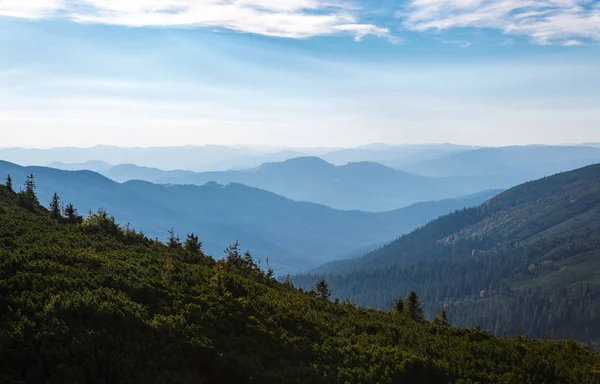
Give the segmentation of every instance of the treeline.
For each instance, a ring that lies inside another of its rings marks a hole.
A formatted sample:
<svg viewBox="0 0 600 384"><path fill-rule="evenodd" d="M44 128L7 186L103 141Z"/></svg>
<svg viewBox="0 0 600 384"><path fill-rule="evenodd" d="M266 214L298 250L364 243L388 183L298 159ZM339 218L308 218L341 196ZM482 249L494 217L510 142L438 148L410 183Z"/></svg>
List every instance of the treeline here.
<svg viewBox="0 0 600 384"><path fill-rule="evenodd" d="M475 249L484 249L485 245L476 240L460 242L451 246L440 246L445 252L437 251L440 259L402 266L356 270L344 275L335 274L294 276L292 280L298 287L310 287L317 281L325 278L330 284L333 296L342 299L351 297L361 306L389 310L397 298L415 290L419 292L423 301L426 315L431 318L443 307L457 325L465 323L491 330L497 335L523 333L536 337L547 335L554 338L570 337L591 344L600 341L600 282L596 274L600 267L600 233L594 234L574 235L558 240L541 241L529 247L508 246L496 251L471 251ZM460 253L470 256L459 257Z"/></svg>

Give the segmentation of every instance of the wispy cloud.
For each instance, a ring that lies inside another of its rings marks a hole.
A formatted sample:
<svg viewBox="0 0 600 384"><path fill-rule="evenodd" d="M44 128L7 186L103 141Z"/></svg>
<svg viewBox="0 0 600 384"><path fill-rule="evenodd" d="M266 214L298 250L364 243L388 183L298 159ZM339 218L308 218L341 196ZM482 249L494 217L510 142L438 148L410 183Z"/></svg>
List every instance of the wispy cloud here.
<svg viewBox="0 0 600 384"><path fill-rule="evenodd" d="M324 35L345 34L353 35L358 42L366 35L373 35L397 42L398 38L393 36L387 28L361 22L359 15L360 7L348 0L116 0L0 0L0 16L4 16L33 19L51 17L61 17L82 23L92 23L118 25L135 27L158 26L222 28L240 32L298 39Z"/></svg>
<svg viewBox="0 0 600 384"><path fill-rule="evenodd" d="M561 43L563 44L561 45L566 46L579 46L584 44L580 41L576 40L567 40Z"/></svg>
<svg viewBox="0 0 600 384"><path fill-rule="evenodd" d="M63 9L64 5L63 0L0 0L0 16L4 16L31 19L37 19L52 15L56 11Z"/></svg>
<svg viewBox="0 0 600 384"><path fill-rule="evenodd" d="M575 45L575 41L581 43L580 39L600 40L600 3L594 0L410 0L403 11L396 15L404 20L404 26L408 29L416 31L441 30L460 27L488 28L500 30L507 34L523 35L531 37L535 43L544 45L558 43L564 45Z"/></svg>
<svg viewBox="0 0 600 384"><path fill-rule="evenodd" d="M446 44L456 45L462 48L467 48L471 46L473 44L469 41L455 40L450 40L439 38L435 38L436 40Z"/></svg>

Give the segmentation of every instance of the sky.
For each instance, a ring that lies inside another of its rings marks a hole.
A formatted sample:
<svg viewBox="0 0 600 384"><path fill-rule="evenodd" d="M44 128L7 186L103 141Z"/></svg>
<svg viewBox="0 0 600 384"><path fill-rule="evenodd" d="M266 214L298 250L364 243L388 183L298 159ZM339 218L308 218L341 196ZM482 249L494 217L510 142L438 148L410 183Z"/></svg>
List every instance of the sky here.
<svg viewBox="0 0 600 384"><path fill-rule="evenodd" d="M331 146L356 146L374 142L395 144L448 142L473 145L557 144L600 141L600 1L578 0L189 0L0 0L0 147L38 147L111 145L128 146L196 145L213 144L232 145Z"/></svg>

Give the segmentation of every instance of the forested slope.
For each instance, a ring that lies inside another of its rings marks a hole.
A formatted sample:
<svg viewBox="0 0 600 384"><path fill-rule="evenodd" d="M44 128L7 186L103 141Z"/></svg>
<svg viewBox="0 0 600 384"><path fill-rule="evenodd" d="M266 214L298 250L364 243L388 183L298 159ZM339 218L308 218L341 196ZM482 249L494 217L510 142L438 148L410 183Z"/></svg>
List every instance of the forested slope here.
<svg viewBox="0 0 600 384"><path fill-rule="evenodd" d="M71 212L66 218L58 209L46 210L38 205L34 194L27 191L18 195L0 186L0 382L19 383L384 383L400 382L421 383L597 383L600 378L600 356L570 341L533 340L523 337L507 339L474 329L450 327L439 321L434 324L412 319L404 314L356 308L351 303L333 303L315 294L295 289L288 283L280 283L259 269L249 254L244 256L236 245L231 247L225 260L217 261L203 254L198 239L192 234L183 241L173 238L167 245L151 240L132 230L118 227L110 216L100 211L84 220Z"/></svg>
<svg viewBox="0 0 600 384"><path fill-rule="evenodd" d="M428 314L432 315L443 306L456 323L476 324L500 334L505 330L512 334L523 332L536 336L548 335L558 338L566 336L593 344L600 340L600 213L600 166L591 166L521 185L504 193L476 208L468 209L443 217L362 258L346 262L333 263L319 268L316 276L298 276L293 280L301 286L310 286L325 275L336 297L354 297L360 305L389 309L395 300L413 290L420 292Z"/></svg>

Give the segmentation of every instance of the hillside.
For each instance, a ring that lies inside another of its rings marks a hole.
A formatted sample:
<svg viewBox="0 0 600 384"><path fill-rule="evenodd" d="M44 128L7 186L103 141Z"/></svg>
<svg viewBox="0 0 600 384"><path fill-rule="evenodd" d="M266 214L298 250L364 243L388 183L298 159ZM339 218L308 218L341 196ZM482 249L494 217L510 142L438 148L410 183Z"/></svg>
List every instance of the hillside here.
<svg viewBox="0 0 600 384"><path fill-rule="evenodd" d="M297 201L305 201L329 206L337 209L381 212L401 208L418 202L454 198L484 190L508 188L512 185L489 178L432 178L415 175L393 169L377 163L367 162L357 162L337 167L317 157L302 157L276 163L266 163L256 168L238 171L206 172L183 175L181 171L162 171L130 166L124 172L117 167L103 174L116 181L138 179L157 183L187 185L203 185L209 182L216 182L220 184L238 183L266 190Z"/></svg>
<svg viewBox="0 0 600 384"><path fill-rule="evenodd" d="M396 298L405 296L412 290L420 291L429 315L444 305L456 322L466 321L470 324L477 324L498 334L507 331L514 334L518 329L534 336L546 334L559 338L565 336L592 343L600 342L600 225L600 166L591 166L518 186L477 207L443 217L386 246L359 259L325 265L315 271L318 275L325 275L335 295L342 297L354 297L360 305L389 309ZM320 276L300 276L293 280L301 286L309 286Z"/></svg>
<svg viewBox="0 0 600 384"><path fill-rule="evenodd" d="M421 204L401 210L379 214L351 211L339 211L320 205L295 202L275 194L238 184L223 186L212 182L203 186L179 185L159 185L138 181L120 184L90 171L70 172L41 167L21 167L10 163L0 162L0 175L11 174L18 189L28 174L34 174L42 203L48 204L54 192L58 193L64 202L72 202L83 214L103 207L121 220L121 224L129 223L149 236L165 239L171 227L182 237L186 229L198 233L204 242L207 252L219 257L227 244L237 240L255 251L256 255L265 262L267 258L277 273L298 272L315 267L325 261L341 259L366 249L370 250L439 216L467 206L477 205L494 195L494 191L458 199Z"/></svg>
<svg viewBox="0 0 600 384"><path fill-rule="evenodd" d="M260 270L250 255L241 255L236 247L231 248L226 260L218 261L204 255L196 240L189 237L184 244L174 241L167 246L131 231L120 228L106 215L93 215L81 224L65 223L34 203L29 194L20 197L0 186L0 367L0 382L13 383L332 383L511 383L570 383L593 384L600 380L600 356L570 341L556 342L523 338L500 339L476 329L452 328L439 321L434 324L412 319L405 314L359 309L348 303L333 303L316 294L294 289L291 285L278 283L271 275Z"/></svg>

